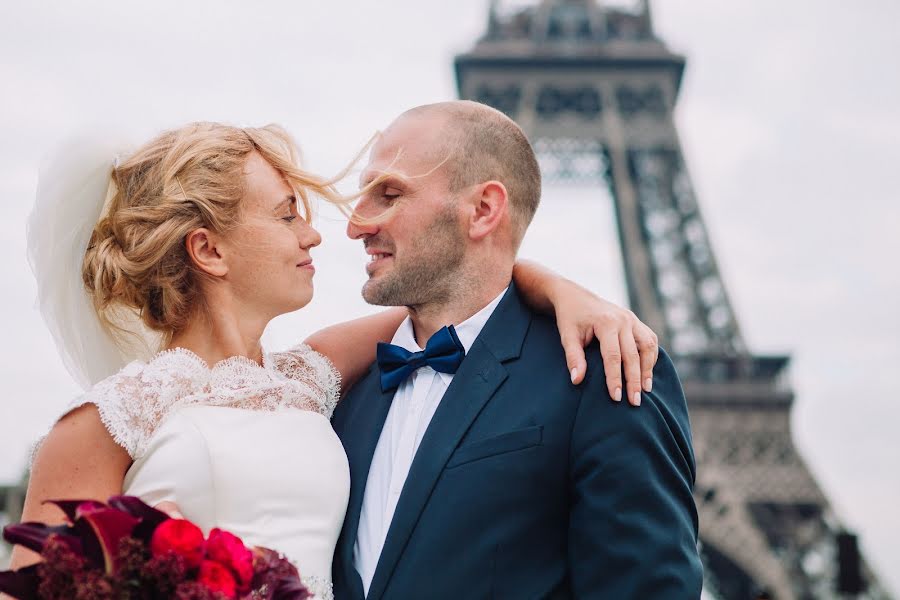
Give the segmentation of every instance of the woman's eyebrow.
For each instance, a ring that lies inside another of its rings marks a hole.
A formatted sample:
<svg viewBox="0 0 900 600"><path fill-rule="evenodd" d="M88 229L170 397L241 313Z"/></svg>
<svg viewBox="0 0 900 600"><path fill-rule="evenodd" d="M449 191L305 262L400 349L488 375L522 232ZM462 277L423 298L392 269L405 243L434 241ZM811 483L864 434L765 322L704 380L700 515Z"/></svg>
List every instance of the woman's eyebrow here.
<svg viewBox="0 0 900 600"><path fill-rule="evenodd" d="M280 202L276 205L273 211L276 212L282 209L285 204L290 205L296 202L296 197L292 194L286 197Z"/></svg>

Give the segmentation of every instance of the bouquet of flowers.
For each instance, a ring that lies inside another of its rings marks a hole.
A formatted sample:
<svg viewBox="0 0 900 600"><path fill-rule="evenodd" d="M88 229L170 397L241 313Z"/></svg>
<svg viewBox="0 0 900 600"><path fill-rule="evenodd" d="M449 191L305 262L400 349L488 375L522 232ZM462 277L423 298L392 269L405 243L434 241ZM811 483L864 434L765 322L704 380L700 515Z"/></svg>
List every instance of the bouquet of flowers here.
<svg viewBox="0 0 900 600"><path fill-rule="evenodd" d="M264 548L247 548L239 538L225 531L214 528L206 539L199 527L187 520L171 518L134 497L118 496L109 499L107 504L94 501L64 500L52 502L66 514L68 524L53 526L32 522L7 526L2 534L9 543L23 546L41 554L43 562L14 571L0 572L0 591L20 599L127 600L153 600L174 598L178 600L304 600L313 596L302 583L297 569L277 552Z"/></svg>

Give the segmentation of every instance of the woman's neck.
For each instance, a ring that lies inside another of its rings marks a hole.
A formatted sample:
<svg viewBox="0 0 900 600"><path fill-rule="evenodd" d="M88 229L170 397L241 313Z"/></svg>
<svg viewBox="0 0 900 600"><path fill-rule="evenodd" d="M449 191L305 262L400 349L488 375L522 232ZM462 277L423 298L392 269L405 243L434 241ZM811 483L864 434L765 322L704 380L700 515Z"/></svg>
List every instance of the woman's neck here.
<svg viewBox="0 0 900 600"><path fill-rule="evenodd" d="M223 302L209 302L211 306L191 319L186 327L174 334L168 348L182 347L194 352L210 365L233 356L243 356L262 364L261 337L268 323L268 319L238 317L241 312L234 307L222 304L233 304L227 301Z"/></svg>

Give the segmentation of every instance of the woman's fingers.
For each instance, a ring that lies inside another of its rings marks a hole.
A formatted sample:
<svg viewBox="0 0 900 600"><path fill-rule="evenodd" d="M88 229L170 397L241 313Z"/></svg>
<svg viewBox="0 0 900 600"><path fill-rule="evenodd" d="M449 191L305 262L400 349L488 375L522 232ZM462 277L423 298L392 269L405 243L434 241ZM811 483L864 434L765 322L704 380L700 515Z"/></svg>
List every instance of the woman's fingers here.
<svg viewBox="0 0 900 600"><path fill-rule="evenodd" d="M607 384L610 396L615 401L621 401L623 392L622 385L622 357L619 332L614 330L597 331L597 335L600 345L600 349L605 371Z"/></svg>
<svg viewBox="0 0 900 600"><path fill-rule="evenodd" d="M626 328L619 332L619 341L625 377L625 385L629 402L634 406L639 406L641 402L641 370L640 357L634 337L630 328Z"/></svg>
<svg viewBox="0 0 900 600"><path fill-rule="evenodd" d="M635 321L633 329L633 334L640 356L641 383L643 391L648 392L652 391L652 383L653 369L658 359L659 353L658 337L651 329L635 317Z"/></svg>
<svg viewBox="0 0 900 600"><path fill-rule="evenodd" d="M561 341L565 352L566 360L570 378L573 384L579 384L583 381L586 371L586 361L584 353L584 348L581 336L578 335L577 328L563 326L560 333Z"/></svg>
<svg viewBox="0 0 900 600"><path fill-rule="evenodd" d="M565 355L570 378L573 384L580 384L586 376L587 369L584 348L595 337L599 341L609 395L614 401L621 401L624 396L631 404L638 407L641 403L641 392L651 392L653 383L653 370L659 355L658 339L655 333L631 312L601 301L601 306L579 311L572 309L559 312L557 322ZM574 319L567 315L581 315Z"/></svg>

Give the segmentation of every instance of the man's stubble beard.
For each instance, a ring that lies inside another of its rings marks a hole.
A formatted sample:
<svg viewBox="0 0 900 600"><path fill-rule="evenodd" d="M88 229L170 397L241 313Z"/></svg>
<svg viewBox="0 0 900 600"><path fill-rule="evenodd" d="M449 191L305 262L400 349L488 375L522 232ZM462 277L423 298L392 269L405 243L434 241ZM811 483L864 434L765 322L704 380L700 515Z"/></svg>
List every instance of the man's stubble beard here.
<svg viewBox="0 0 900 600"><path fill-rule="evenodd" d="M445 208L416 240L415 245L404 250L404 261L402 265L395 260L392 272L378 280L371 279L364 284L362 292L363 298L370 304L382 306L404 306L415 307L450 302L463 278L459 276L464 262L466 247L464 236L459 224L455 208L451 203Z"/></svg>

